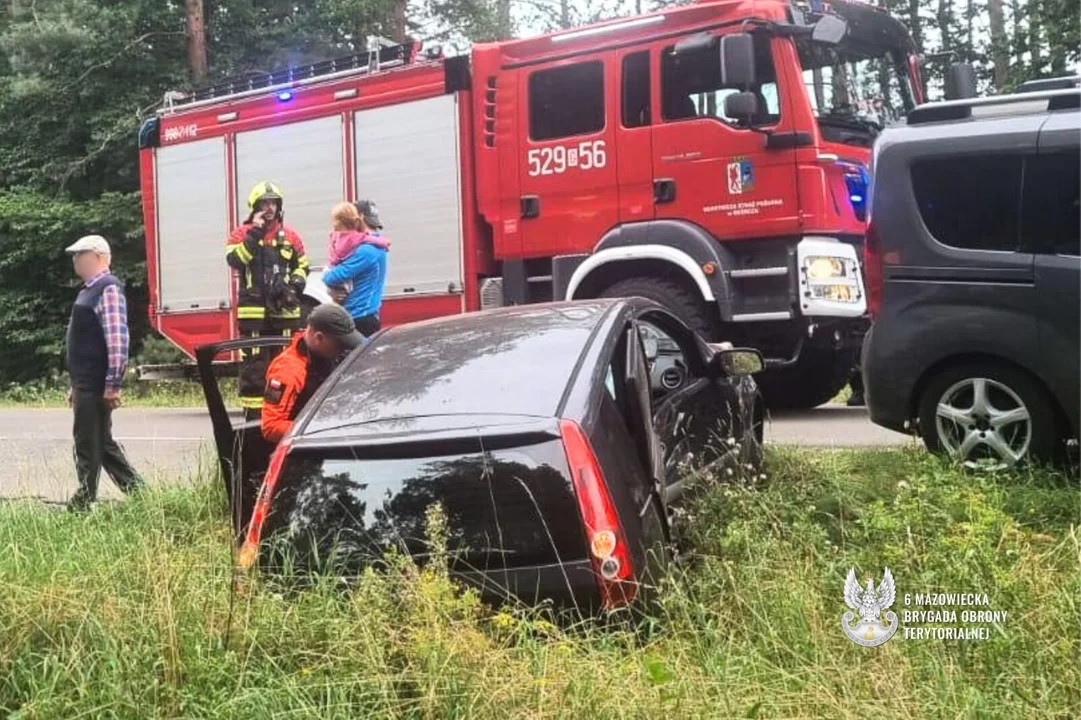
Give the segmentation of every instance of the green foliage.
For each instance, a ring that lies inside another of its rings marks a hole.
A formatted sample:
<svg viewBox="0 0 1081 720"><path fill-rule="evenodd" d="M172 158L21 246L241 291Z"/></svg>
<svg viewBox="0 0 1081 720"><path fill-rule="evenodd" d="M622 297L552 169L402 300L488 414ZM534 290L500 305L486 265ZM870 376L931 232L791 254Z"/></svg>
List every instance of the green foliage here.
<svg viewBox="0 0 1081 720"><path fill-rule="evenodd" d="M517 607L489 609L454 584L439 561L420 570L399 556L345 593L333 577L285 594L257 575L239 578L236 594L220 485L153 491L78 517L27 503L0 507L0 714L13 718L96 717L540 718L544 717L1051 718L1076 716L1080 703L1076 483L1048 472L986 477L967 476L917 452L789 452L773 456L770 479L755 485L709 482L696 514L696 558L661 584L656 603L633 621L556 625L543 613ZM958 642L893 639L877 649L857 647L841 634L842 587L848 568L877 577L888 564L898 584L894 610L903 611L906 592L985 592L1008 617L989 640ZM428 534L440 549L447 519L435 508L428 515Z"/></svg>
<svg viewBox="0 0 1081 720"><path fill-rule="evenodd" d="M5 341L4 351L0 356L0 382L19 382L60 372L64 329L78 285L64 248L84 233L97 232L107 237L113 246L115 273L125 282L132 323L131 330L136 344L146 331L145 314L139 311L146 303L144 252L138 229L142 226L137 195L110 193L93 200L81 202L55 199L36 191L19 190L0 193L0 298L0 335Z"/></svg>

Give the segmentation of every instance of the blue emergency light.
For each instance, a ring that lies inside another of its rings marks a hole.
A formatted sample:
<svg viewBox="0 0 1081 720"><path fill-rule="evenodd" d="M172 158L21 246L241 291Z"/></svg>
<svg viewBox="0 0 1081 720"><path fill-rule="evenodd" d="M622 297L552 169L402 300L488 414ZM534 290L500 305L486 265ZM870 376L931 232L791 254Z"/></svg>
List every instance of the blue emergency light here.
<svg viewBox="0 0 1081 720"><path fill-rule="evenodd" d="M281 102L287 102L293 99L293 92L290 90L283 90L277 93L277 99Z"/></svg>

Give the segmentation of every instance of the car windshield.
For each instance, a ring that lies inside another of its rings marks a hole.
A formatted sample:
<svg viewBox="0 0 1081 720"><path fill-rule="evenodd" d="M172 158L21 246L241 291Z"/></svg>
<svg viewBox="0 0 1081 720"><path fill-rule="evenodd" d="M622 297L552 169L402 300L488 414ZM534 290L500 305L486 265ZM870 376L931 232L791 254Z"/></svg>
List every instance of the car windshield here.
<svg viewBox="0 0 1081 720"><path fill-rule="evenodd" d="M873 136L881 129L903 118L914 107L913 94L902 53L888 47L855 42L833 45L809 41L799 41L798 46L804 81L812 107L827 139L863 144L858 136L846 137L826 130L848 129Z"/></svg>

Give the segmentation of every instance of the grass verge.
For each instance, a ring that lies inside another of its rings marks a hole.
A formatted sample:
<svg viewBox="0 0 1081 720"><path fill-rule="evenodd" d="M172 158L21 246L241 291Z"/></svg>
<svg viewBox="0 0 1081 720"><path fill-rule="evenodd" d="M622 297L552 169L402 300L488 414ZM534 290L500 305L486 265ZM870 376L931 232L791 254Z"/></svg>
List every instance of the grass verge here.
<svg viewBox="0 0 1081 720"><path fill-rule="evenodd" d="M1078 670L1078 496L1076 483L1048 471L997 477L969 477L915 451L773 452L769 479L757 484L717 483L691 511L698 557L663 583L658 604L635 628L559 627L525 609L488 610L435 569L419 572L408 563L368 575L347 595L323 585L286 598L256 581L233 596L227 531L217 488L156 491L78 517L25 503L0 506L0 714L13 718L252 717L580 718L879 717L1072 717L1081 709L1081 677ZM907 593L987 592L993 609L1010 612L988 640L960 642L894 639L875 649L858 647L841 633L842 585L849 566L879 578L884 564L894 571L899 615Z"/></svg>
<svg viewBox="0 0 1081 720"><path fill-rule="evenodd" d="M140 382L132 380L124 384L123 397L125 406L141 408L203 408L206 404L202 388L198 382L187 380ZM67 385L55 383L31 383L23 385L14 385L0 391L0 408L67 408ZM231 407L239 407L236 390L236 379L224 378L218 382L224 398Z"/></svg>

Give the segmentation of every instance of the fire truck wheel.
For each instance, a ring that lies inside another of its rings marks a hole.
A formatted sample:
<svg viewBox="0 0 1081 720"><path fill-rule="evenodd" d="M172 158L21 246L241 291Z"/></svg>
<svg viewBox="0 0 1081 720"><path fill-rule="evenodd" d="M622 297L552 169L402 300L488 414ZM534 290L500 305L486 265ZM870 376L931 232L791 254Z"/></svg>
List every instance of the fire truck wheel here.
<svg viewBox="0 0 1081 720"><path fill-rule="evenodd" d="M633 297L642 297L657 302L678 317L691 329L703 336L706 340L713 341L717 339L717 323L712 319L705 301L699 296L674 279L662 277L633 277L618 282L601 291L600 297L612 298Z"/></svg>
<svg viewBox="0 0 1081 720"><path fill-rule="evenodd" d="M755 376L769 409L812 409L829 401L837 395L847 384L853 361L850 353L821 348L805 348L794 365L765 371Z"/></svg>

